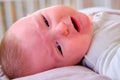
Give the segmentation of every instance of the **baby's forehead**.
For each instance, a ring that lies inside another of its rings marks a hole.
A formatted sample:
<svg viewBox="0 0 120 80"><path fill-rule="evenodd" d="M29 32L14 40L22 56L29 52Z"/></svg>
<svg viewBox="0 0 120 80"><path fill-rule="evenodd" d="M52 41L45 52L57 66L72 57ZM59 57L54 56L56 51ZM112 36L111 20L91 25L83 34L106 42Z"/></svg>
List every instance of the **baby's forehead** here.
<svg viewBox="0 0 120 80"><path fill-rule="evenodd" d="M51 47L52 43L51 45L51 39L50 41L49 35L47 31L43 30L42 26L42 22L41 24L40 22L38 26L37 21L35 17L33 16L35 15L28 15L28 16L23 18L19 20L11 26L9 30L8 29L8 34L11 35L15 36L18 40L20 44L20 46L21 44L23 48L24 46L26 50L26 48L28 49L32 49L32 51L35 47L39 50L35 50L37 51L44 50L45 53L45 51L47 52L51 52ZM37 12L40 13L40 10Z"/></svg>

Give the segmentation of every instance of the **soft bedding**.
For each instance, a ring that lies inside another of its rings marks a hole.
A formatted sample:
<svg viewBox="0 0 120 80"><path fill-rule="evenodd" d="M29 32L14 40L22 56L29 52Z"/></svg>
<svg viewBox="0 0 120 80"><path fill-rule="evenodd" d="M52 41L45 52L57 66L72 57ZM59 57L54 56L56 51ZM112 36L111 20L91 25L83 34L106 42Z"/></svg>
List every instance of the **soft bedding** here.
<svg viewBox="0 0 120 80"><path fill-rule="evenodd" d="M83 12L87 13L88 15L92 15L92 19L94 31L93 41L92 42L90 48L83 61L83 65L84 65L90 68L94 71L99 73L100 74L105 75L109 77L113 80L120 80L120 71L119 69L120 65L119 60L120 62L120 10L116 10L104 8L106 9L101 8L101 11L100 8L94 8L96 10L93 13L89 11L93 11L93 9L86 9L86 11L84 10Z"/></svg>
<svg viewBox="0 0 120 80"><path fill-rule="evenodd" d="M58 68L50 70L44 72L29 76L19 78L13 79L16 80L112 80L104 76L98 74L94 72L89 69L82 66L69 66L67 67Z"/></svg>

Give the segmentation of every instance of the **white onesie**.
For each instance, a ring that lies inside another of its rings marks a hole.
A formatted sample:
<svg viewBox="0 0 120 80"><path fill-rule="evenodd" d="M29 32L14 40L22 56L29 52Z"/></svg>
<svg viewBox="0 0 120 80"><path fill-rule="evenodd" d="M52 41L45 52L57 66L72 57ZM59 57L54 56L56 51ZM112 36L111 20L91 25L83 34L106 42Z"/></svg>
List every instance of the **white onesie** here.
<svg viewBox="0 0 120 80"><path fill-rule="evenodd" d="M118 10L101 10L101 11L99 10L98 12L94 12L94 13L91 12L93 16L93 20L94 34L92 43L88 52L85 56L84 60L83 61L83 65L87 66L88 67L101 74L105 75L109 77L113 80L120 80L120 61L119 63L120 59L120 11Z"/></svg>

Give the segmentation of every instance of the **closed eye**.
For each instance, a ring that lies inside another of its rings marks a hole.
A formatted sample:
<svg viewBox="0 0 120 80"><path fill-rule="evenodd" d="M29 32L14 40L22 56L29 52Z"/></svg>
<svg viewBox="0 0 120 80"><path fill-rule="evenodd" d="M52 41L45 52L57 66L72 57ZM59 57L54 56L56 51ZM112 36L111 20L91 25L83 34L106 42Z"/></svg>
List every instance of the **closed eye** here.
<svg viewBox="0 0 120 80"><path fill-rule="evenodd" d="M45 23L47 27L49 27L49 23L47 19L42 15L44 22Z"/></svg>
<svg viewBox="0 0 120 80"><path fill-rule="evenodd" d="M61 47L57 41L56 44L58 46L56 46L62 56L63 56L62 48Z"/></svg>

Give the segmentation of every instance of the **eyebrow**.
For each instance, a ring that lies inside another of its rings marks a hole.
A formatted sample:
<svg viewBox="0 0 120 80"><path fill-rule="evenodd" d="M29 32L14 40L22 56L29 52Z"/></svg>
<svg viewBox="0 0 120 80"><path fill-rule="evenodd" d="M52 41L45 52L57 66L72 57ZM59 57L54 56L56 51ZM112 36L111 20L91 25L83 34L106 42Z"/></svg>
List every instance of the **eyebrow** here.
<svg viewBox="0 0 120 80"><path fill-rule="evenodd" d="M43 16L40 12L40 16L43 18L41 19L45 19L44 14Z"/></svg>
<svg viewBox="0 0 120 80"><path fill-rule="evenodd" d="M43 19L41 12L38 16L38 14L34 14L32 17L33 21L35 24L35 25L39 27L41 22L42 24L43 22L44 21L40 19Z"/></svg>
<svg viewBox="0 0 120 80"><path fill-rule="evenodd" d="M42 19L43 22L46 18L45 19L44 15L40 14L40 16Z"/></svg>

